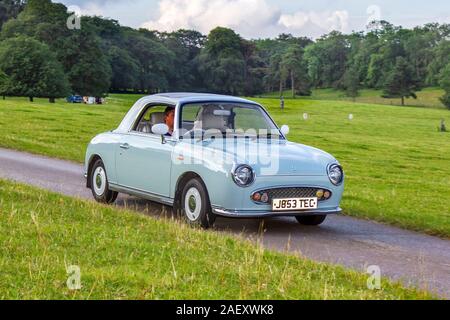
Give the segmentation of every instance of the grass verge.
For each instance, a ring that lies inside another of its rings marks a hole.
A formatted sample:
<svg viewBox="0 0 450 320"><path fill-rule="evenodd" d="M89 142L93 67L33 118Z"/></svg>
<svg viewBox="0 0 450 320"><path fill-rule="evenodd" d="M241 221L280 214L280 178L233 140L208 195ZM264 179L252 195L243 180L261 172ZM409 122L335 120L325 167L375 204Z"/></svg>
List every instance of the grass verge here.
<svg viewBox="0 0 450 320"><path fill-rule="evenodd" d="M347 270L340 267L317 263L296 256L271 252L231 236L191 229L183 224L153 219L131 212L71 198L22 185L0 180L0 299L424 299L433 298L428 293L406 288L383 279L382 290L367 290L367 275ZM67 268L73 265L80 266L82 290L70 291L67 287Z"/></svg>

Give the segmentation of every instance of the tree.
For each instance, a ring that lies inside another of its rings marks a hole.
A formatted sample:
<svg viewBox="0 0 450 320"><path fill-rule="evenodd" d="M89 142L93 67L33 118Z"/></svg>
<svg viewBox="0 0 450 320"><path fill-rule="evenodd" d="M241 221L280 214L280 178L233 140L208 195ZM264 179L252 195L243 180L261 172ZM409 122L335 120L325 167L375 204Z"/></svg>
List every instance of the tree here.
<svg viewBox="0 0 450 320"><path fill-rule="evenodd" d="M446 66L450 61L450 41L446 40L439 43L436 47L432 49L432 60L429 64L427 70L426 84L432 86L439 85L439 81L441 76L441 72Z"/></svg>
<svg viewBox="0 0 450 320"><path fill-rule="evenodd" d="M110 62L107 56L102 49L101 44L101 40L88 27L84 27L80 30L74 30L70 36L64 39L63 49L60 53L60 58L67 73L73 92L74 93L86 96L94 96L98 97L102 96L108 92L111 86L111 82L112 72Z"/></svg>
<svg viewBox="0 0 450 320"><path fill-rule="evenodd" d="M241 51L241 38L233 30L221 27L217 27L211 31L208 37L204 48L201 52L197 60L197 64L200 72L206 85L208 90L220 93L238 95L243 93L245 74L245 63L243 55Z"/></svg>
<svg viewBox="0 0 450 320"><path fill-rule="evenodd" d="M350 66L346 71L343 78L343 84L346 96L351 97L355 102L355 99L359 94L360 83L359 74L356 66Z"/></svg>
<svg viewBox="0 0 450 320"><path fill-rule="evenodd" d="M441 73L441 77L440 84L441 87L445 92L444 96L440 99L445 106L450 109L450 62L443 70Z"/></svg>
<svg viewBox="0 0 450 320"><path fill-rule="evenodd" d="M139 79L140 65L138 61L132 57L130 53L126 50L115 46L112 46L109 51L110 60L112 71L112 76L111 87L112 91L125 91L131 89L138 88L139 84Z"/></svg>
<svg viewBox="0 0 450 320"><path fill-rule="evenodd" d="M169 86L169 77L174 73L174 53L168 50L163 44L158 41L157 37L145 31L136 32L135 30L128 30L126 33L126 45L133 58L139 61L140 72L139 75L139 90L145 92L156 92L168 90Z"/></svg>
<svg viewBox="0 0 450 320"><path fill-rule="evenodd" d="M413 70L404 57L397 57L395 66L391 73L389 74L385 83L384 93L385 97L396 98L401 98L401 105L404 106L404 99L411 97L415 99L417 98L415 91L421 90L416 81L414 77Z"/></svg>
<svg viewBox="0 0 450 320"><path fill-rule="evenodd" d="M384 78L385 80L384 72L383 59L382 55L378 53L373 53L375 54L370 55L370 59L365 80L366 85L370 88L374 88L378 89L384 85Z"/></svg>
<svg viewBox="0 0 450 320"><path fill-rule="evenodd" d="M47 45L43 44L36 40L22 36L17 38L8 39L0 43L0 68L6 75L8 79L2 90L4 95L27 96L32 102L34 97L47 97L53 102L55 98L67 96L69 89L69 85L61 64L57 61L56 57Z"/></svg>
<svg viewBox="0 0 450 320"><path fill-rule="evenodd" d="M4 101L5 97L7 94L9 83L9 79L5 73L1 70L0 71L0 94L3 98Z"/></svg>
<svg viewBox="0 0 450 320"><path fill-rule="evenodd" d="M404 44L406 55L412 66L414 70L415 77L419 80L421 85L424 85L426 81L427 69L429 65L432 60L433 54L433 48L439 37L434 30L426 27L422 28L416 26L404 40L405 44Z"/></svg>
<svg viewBox="0 0 450 320"><path fill-rule="evenodd" d="M18 14L22 11L26 2L27 1L21 0L2 0L0 3L0 29L2 28L3 24L7 21L12 18L16 18Z"/></svg>
<svg viewBox="0 0 450 320"><path fill-rule="evenodd" d="M350 48L347 36L335 31L334 31L324 36L309 46L305 50L305 56L309 69L309 75L315 87L328 87L339 88L343 75L345 71Z"/></svg>
<svg viewBox="0 0 450 320"><path fill-rule="evenodd" d="M71 32L67 27L67 19L69 15L65 6L60 3L54 3L50 0L28 0L21 13L15 19L11 19L3 26L1 34L2 38L11 38L19 35L23 35L34 38L48 45L58 55L65 37L69 36Z"/></svg>
<svg viewBox="0 0 450 320"><path fill-rule="evenodd" d="M252 41L256 46L257 51L255 53L261 62L260 67L261 76L263 79L263 84L262 84L266 91L272 92L276 89L280 89L280 96L282 95L288 79L290 80L292 89L292 79L294 81L294 87L298 84L300 84L304 81L296 79L296 75L292 78L288 69L287 71L285 66L281 71L283 56L286 64L287 56L285 56L290 48L296 48L298 53L302 55L299 59L303 60L303 49L314 42L312 40L304 37L295 37L290 34L281 34L275 39L261 39ZM304 65L306 72L304 73L298 73L303 77L308 80L308 88L310 82L307 73L307 65L305 61ZM303 94L303 89L297 89L293 92ZM298 59L293 56L291 51L291 58Z"/></svg>
<svg viewBox="0 0 450 320"><path fill-rule="evenodd" d="M267 92L272 92L276 90L274 89L279 89L280 95L283 96L284 84L281 73L281 59L282 57L280 53L278 53L271 56L267 64L268 65L265 72L264 81L264 85Z"/></svg>
<svg viewBox="0 0 450 320"><path fill-rule="evenodd" d="M158 36L160 42L173 54L173 58L172 62L173 66L170 71L170 74L166 74L169 87L170 90L180 91L193 90L201 90L203 86L201 79L195 64L195 60L203 47L206 37L197 31L185 30L182 29L177 31L169 33L159 33Z"/></svg>
<svg viewBox="0 0 450 320"><path fill-rule="evenodd" d="M300 46L296 45L291 45L286 51L282 57L281 64L281 77L284 79L289 78L291 85L292 97L295 98L296 94L305 95L311 95L310 86L310 81L308 77L307 65L305 60L303 59L304 51Z"/></svg>
<svg viewBox="0 0 450 320"><path fill-rule="evenodd" d="M244 62L244 83L243 94L247 96L251 96L255 94L264 92L263 78L266 71L266 66L264 62L260 56L257 48L254 42L248 41L244 39L241 39L241 50Z"/></svg>
<svg viewBox="0 0 450 320"><path fill-rule="evenodd" d="M102 42L97 33L102 33L105 28L96 25L101 20L82 17L82 30L69 30L66 25L69 14L66 7L60 3L54 3L50 0L28 0L27 4L23 10L16 19L8 21L2 29L2 38L13 38L18 34L27 36L36 39L50 47L63 67L65 72L68 76L72 89L77 93L85 95L100 96L109 91L111 82L111 66L106 53L108 46L106 42ZM106 20L105 24L109 25Z"/></svg>

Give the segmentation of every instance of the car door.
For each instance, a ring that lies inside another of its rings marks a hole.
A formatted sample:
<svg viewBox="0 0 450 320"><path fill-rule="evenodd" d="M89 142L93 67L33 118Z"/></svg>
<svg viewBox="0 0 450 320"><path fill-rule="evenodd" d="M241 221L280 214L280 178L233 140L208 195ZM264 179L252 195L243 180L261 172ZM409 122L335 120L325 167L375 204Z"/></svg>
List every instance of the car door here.
<svg viewBox="0 0 450 320"><path fill-rule="evenodd" d="M135 124L133 129L127 134L122 135L121 140L116 155L116 171L119 185L127 188L160 196L169 197L170 193L170 181L172 161L172 154L175 143L168 139L164 144L161 136L152 133L142 125L142 121L150 121L145 119L146 110L140 120ZM150 122L147 127L152 127ZM135 129L139 127L139 131ZM162 112L152 110L155 112Z"/></svg>

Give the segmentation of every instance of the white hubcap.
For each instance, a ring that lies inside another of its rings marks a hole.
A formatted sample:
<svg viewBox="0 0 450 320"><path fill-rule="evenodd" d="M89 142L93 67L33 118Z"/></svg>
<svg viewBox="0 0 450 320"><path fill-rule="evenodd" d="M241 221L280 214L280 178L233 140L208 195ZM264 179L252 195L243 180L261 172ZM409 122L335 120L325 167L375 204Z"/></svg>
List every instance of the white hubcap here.
<svg viewBox="0 0 450 320"><path fill-rule="evenodd" d="M196 221L200 215L202 203L201 202L201 196L199 191L194 187L191 187L187 192L185 198L184 208L187 216L189 220L194 221Z"/></svg>
<svg viewBox="0 0 450 320"><path fill-rule="evenodd" d="M106 177L105 170L101 167L97 167L93 174L92 179L93 179L92 184L96 195L100 196L104 194L106 187Z"/></svg>

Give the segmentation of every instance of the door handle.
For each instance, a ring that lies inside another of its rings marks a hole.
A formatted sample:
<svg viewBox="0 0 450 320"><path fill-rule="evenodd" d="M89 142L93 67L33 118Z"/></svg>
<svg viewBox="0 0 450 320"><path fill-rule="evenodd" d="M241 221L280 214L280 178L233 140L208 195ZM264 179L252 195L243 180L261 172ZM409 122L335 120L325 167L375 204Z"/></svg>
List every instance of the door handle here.
<svg viewBox="0 0 450 320"><path fill-rule="evenodd" d="M130 148L129 144L127 143L123 144L121 144L120 147L121 149L125 149L126 150Z"/></svg>

